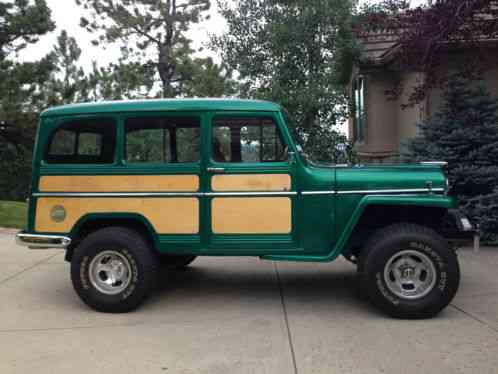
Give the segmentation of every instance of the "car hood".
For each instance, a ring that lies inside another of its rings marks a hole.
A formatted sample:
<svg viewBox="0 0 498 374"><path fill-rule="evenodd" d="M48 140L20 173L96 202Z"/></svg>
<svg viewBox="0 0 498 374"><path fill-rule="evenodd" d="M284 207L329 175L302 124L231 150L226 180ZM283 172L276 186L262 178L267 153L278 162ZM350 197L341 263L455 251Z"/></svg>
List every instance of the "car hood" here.
<svg viewBox="0 0 498 374"><path fill-rule="evenodd" d="M389 193L392 192L401 193L405 192L409 193L422 192L445 192L447 188L446 177L442 166L411 164L398 164L396 165L361 165L350 167L336 167L336 189L339 193L342 191L376 191Z"/></svg>

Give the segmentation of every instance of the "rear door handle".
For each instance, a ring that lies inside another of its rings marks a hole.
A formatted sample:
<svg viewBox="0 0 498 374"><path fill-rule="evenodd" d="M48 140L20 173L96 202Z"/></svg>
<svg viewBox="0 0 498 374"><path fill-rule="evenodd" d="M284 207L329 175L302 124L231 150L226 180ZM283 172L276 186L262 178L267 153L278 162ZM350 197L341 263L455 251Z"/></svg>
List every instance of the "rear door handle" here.
<svg viewBox="0 0 498 374"><path fill-rule="evenodd" d="M225 172L225 168L219 167L207 167L207 171L213 173L223 173Z"/></svg>

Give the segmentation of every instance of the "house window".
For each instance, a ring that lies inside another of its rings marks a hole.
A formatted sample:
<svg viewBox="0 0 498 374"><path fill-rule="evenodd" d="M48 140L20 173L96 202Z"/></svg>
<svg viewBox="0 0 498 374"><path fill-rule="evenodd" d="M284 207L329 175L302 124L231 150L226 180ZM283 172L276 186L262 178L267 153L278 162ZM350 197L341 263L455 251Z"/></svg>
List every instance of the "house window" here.
<svg viewBox="0 0 498 374"><path fill-rule="evenodd" d="M359 76L355 79L353 87L354 107L354 130L355 140L360 143L364 141L365 114L364 109L365 85L365 80L363 76Z"/></svg>

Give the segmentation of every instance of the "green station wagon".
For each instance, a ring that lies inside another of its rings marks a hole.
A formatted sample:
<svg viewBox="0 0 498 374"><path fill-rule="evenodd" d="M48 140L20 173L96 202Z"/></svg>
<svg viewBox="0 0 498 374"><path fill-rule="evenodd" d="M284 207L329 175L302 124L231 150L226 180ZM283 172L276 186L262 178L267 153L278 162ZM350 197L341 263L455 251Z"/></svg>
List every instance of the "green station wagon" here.
<svg viewBox="0 0 498 374"><path fill-rule="evenodd" d="M453 244L457 240L469 238L473 229L468 220L457 212L455 200L450 194L443 162L402 165L324 165L313 163L291 137L282 108L271 102L243 100L196 99L192 100L155 100L80 104L52 108L42 113L35 147L27 229L17 234L18 243L34 248L62 248L66 250L66 260L71 262L71 277L74 288L83 301L96 310L107 312L126 312L138 307L153 288L161 265L167 270L188 266L197 256L257 256L264 260L330 262L342 255L357 266L360 288L373 303L392 316L406 318L432 317L450 303L459 285L459 267Z"/></svg>

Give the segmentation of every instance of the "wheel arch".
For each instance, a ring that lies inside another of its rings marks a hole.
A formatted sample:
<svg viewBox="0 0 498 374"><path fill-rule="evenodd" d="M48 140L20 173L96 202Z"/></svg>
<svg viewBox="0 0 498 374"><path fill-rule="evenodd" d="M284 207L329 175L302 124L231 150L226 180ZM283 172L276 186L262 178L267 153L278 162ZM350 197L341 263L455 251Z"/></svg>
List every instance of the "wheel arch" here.
<svg viewBox="0 0 498 374"><path fill-rule="evenodd" d="M91 213L83 216L77 221L70 232L70 236L72 240L71 246L67 248L65 257L66 261L71 261L72 255L75 247L90 233L103 228L115 226L126 227L138 232L144 237L153 249L155 253L159 253L159 243L156 231L147 218L140 214L134 213Z"/></svg>
<svg viewBox="0 0 498 374"><path fill-rule="evenodd" d="M456 204L454 198L446 196L436 195L422 195L413 196L405 195L401 196L397 195L388 195L382 196L371 195L363 197L351 216L348 222L344 228L334 249L331 255L332 259L342 254L347 258L358 253L355 253L374 231L387 226L397 223L413 223L429 227L438 232L442 229L442 223L447 215L448 211L455 208Z"/></svg>

